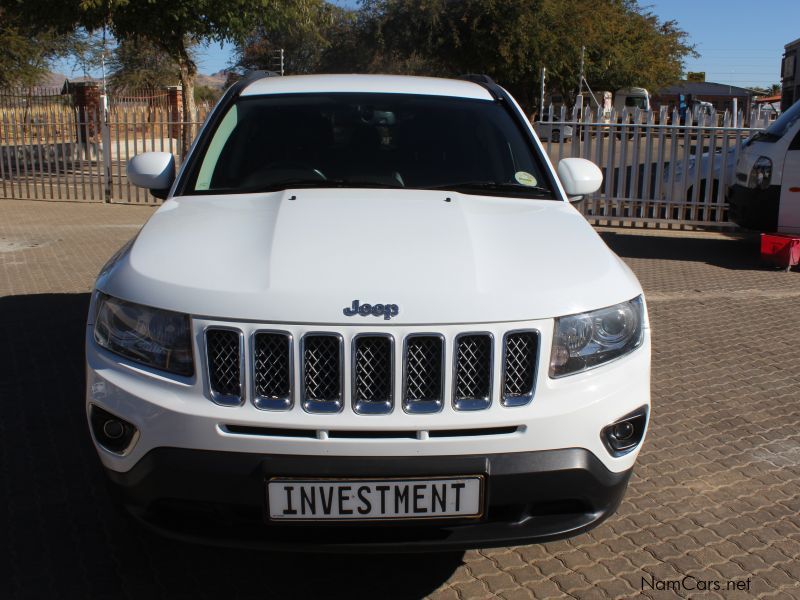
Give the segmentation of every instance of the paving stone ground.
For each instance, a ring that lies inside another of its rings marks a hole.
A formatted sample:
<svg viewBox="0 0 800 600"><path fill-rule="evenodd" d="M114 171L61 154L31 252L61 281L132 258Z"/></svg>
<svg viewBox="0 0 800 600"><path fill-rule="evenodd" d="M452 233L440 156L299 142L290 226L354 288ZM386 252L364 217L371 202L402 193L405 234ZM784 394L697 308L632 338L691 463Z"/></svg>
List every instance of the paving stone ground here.
<svg viewBox="0 0 800 600"><path fill-rule="evenodd" d="M636 272L646 290L653 330L653 422L620 512L591 532L562 542L461 553L401 556L323 556L248 552L183 545L147 535L114 512L106 495L98 460L90 444L83 413L82 331L92 280L108 256L134 234L154 209L146 207L0 200L0 598L362 598L631 598L800 598L800 272L785 273L760 266L755 238L718 234L600 230L606 241ZM675 589L680 580L696 589Z"/></svg>

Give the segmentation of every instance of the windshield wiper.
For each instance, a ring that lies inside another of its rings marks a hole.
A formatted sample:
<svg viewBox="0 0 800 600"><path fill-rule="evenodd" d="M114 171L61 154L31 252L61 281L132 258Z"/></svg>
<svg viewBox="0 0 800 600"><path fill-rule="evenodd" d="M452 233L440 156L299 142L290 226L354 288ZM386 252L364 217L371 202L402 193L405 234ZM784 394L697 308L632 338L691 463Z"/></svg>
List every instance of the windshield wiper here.
<svg viewBox="0 0 800 600"><path fill-rule="evenodd" d="M491 191L511 193L529 196L532 194L538 197L556 198L551 189L540 186L525 185L507 182L503 183L486 180L475 180L473 181L463 181L426 187L421 189L463 191L467 192L474 191Z"/></svg>

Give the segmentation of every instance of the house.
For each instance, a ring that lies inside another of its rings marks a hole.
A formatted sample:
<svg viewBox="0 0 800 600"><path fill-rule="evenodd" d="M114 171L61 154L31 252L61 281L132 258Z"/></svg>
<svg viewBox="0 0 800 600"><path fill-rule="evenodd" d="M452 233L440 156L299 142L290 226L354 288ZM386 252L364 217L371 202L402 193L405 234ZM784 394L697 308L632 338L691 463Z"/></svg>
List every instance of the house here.
<svg viewBox="0 0 800 600"><path fill-rule="evenodd" d="M781 113L781 105L782 97L779 93L779 95L759 97L754 100L755 106L760 108L762 111L766 111L774 115Z"/></svg>
<svg viewBox="0 0 800 600"><path fill-rule="evenodd" d="M737 109L749 113L754 92L749 89L722 83L691 81L683 80L659 90L652 95L651 102L654 107L665 106L679 109L689 105L694 101L702 101L711 103L718 112L722 112L733 109L733 100L737 100Z"/></svg>

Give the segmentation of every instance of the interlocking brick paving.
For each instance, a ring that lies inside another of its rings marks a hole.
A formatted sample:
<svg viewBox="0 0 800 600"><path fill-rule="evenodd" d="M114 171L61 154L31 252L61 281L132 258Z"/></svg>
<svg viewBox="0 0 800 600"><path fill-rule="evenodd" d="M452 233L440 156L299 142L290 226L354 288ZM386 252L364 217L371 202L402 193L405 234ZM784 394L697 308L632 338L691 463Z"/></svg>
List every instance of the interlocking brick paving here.
<svg viewBox="0 0 800 600"><path fill-rule="evenodd" d="M312 597L553 598L785 598L800 596L800 274L761 268L753 237L703 233L601 230L605 239L636 272L647 292L653 332L653 422L620 512L591 532L571 539L539 545L431 555L337 556L260 553L185 545L151 536L115 513L107 497L99 464L90 442L83 413L83 332L91 282L105 260L141 227L152 207L10 201L0 203L0 598L308 598ZM711 588L709 592L653 589L641 583L679 581L687 575ZM749 588L726 590L729 580Z"/></svg>

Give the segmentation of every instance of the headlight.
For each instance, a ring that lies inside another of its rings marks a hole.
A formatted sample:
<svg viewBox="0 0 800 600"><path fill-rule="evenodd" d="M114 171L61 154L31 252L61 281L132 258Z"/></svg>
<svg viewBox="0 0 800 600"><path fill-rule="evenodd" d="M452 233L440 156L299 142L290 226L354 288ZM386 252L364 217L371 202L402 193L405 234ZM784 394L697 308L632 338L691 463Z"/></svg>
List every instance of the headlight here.
<svg viewBox="0 0 800 600"><path fill-rule="evenodd" d="M619 357L639 347L643 340L644 309L641 296L632 300L595 311L557 318L555 324L550 366L550 377L559 377L589 369Z"/></svg>
<svg viewBox="0 0 800 600"><path fill-rule="evenodd" d="M98 305L94 329L94 338L98 345L110 351L133 361L158 369L185 376L191 376L194 370L192 352L190 319L187 315L139 305L101 294L98 299Z"/></svg>
<svg viewBox="0 0 800 600"><path fill-rule="evenodd" d="M764 189L768 188L770 184L772 169L772 161L767 157L761 156L755 162L750 174L748 182L748 187L753 189L757 188Z"/></svg>

